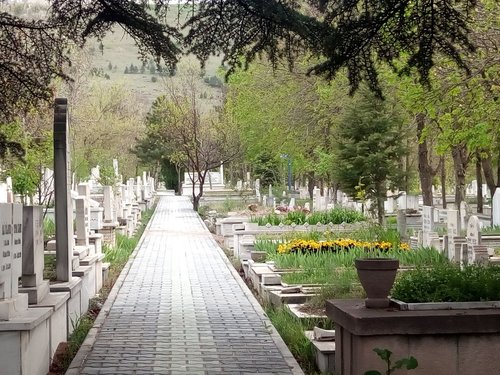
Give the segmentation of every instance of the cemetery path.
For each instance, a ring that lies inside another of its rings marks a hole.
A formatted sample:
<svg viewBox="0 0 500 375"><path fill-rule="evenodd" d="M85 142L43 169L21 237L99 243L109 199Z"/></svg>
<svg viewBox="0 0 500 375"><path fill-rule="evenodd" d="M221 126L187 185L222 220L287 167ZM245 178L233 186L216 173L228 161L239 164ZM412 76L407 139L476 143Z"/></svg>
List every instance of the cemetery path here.
<svg viewBox="0 0 500 375"><path fill-rule="evenodd" d="M269 374L303 374L293 357L265 315L260 305L234 269L197 214L192 209L187 197L161 196L155 212L135 252L135 256L123 271L99 317L67 374L248 374L252 373Z"/></svg>

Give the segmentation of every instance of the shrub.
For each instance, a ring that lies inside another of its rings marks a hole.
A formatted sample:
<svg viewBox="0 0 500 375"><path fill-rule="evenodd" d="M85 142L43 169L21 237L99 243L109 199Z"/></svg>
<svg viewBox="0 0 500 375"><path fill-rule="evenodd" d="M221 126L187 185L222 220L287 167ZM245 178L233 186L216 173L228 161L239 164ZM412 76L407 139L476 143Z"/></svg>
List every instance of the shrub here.
<svg viewBox="0 0 500 375"><path fill-rule="evenodd" d="M450 264L442 264L429 268L419 268L415 270L403 272L396 281L391 295L395 298L408 303L433 302L454 302L485 301L500 300L500 266L488 266L470 265L466 266L461 269L458 265Z"/></svg>

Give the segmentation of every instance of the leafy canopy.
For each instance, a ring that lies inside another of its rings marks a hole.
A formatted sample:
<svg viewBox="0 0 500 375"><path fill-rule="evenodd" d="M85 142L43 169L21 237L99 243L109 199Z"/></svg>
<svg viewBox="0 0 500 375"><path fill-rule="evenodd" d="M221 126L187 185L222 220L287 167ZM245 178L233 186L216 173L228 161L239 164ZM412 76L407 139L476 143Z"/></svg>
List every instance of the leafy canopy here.
<svg viewBox="0 0 500 375"><path fill-rule="evenodd" d="M381 95L376 61L384 61L392 65L404 52L407 62L397 70L404 73L416 68L423 84L429 83L429 73L437 53L446 56L459 66L468 69L461 56L462 51L473 51L473 46L468 37L468 22L473 13L476 0L353 0L349 1L315 0L300 1L296 0L185 0L174 6L169 0L140 1L88 0L49 0L49 17L43 20L26 19L12 13L5 0L0 0L6 6L0 12L0 79L3 89L0 95L0 120L12 118L20 108L25 109L53 96L51 81L56 77L67 79L64 67L70 63L69 49L84 44L89 37L101 38L115 26L119 26L134 38L141 54L154 56L158 63L162 58L168 67L174 67L181 52L192 52L204 62L212 53L224 55L232 70L254 60L259 54L266 54L275 67L279 60L285 60L292 64L298 54L306 50L321 59L310 67L309 72L332 78L342 67L346 68L352 90L356 89L361 81L365 80L371 89ZM177 14L176 22L166 23L168 12Z"/></svg>

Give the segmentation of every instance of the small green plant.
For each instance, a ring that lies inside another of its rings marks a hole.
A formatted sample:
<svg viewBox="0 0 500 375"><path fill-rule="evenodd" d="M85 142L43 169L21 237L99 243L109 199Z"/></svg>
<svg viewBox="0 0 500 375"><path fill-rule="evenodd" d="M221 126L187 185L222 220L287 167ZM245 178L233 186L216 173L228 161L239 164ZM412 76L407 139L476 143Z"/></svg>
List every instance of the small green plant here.
<svg viewBox="0 0 500 375"><path fill-rule="evenodd" d="M46 240L55 236L55 224L53 220L51 219L45 218L43 221L43 233Z"/></svg>
<svg viewBox="0 0 500 375"><path fill-rule="evenodd" d="M484 266L476 265L469 265L461 268L457 265L443 263L445 264L435 264L431 267L420 267L415 270L411 270L400 274L395 283L391 296L399 300L409 303L446 302L492 301L500 300L500 267L493 265Z"/></svg>
<svg viewBox="0 0 500 375"><path fill-rule="evenodd" d="M387 371L383 374L388 375L392 374L398 369L405 369L410 370L414 369L418 367L418 361L412 356L405 358L400 359L393 364L391 358L392 353L390 350L386 349L375 348L374 351L387 365ZM376 370L365 371L364 375L383 375L382 373Z"/></svg>

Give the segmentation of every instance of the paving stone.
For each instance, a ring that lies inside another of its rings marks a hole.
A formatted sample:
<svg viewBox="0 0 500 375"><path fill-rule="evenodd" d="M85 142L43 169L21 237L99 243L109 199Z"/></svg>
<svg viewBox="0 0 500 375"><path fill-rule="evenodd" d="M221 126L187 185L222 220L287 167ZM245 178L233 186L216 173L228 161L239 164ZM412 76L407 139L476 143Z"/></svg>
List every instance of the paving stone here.
<svg viewBox="0 0 500 375"><path fill-rule="evenodd" d="M269 324L252 295L230 269L213 239L185 197L162 196L159 201L155 214L114 302L98 334L92 350L87 356L80 374L255 374L301 374L296 365L291 371L290 353L277 344L269 329Z"/></svg>

